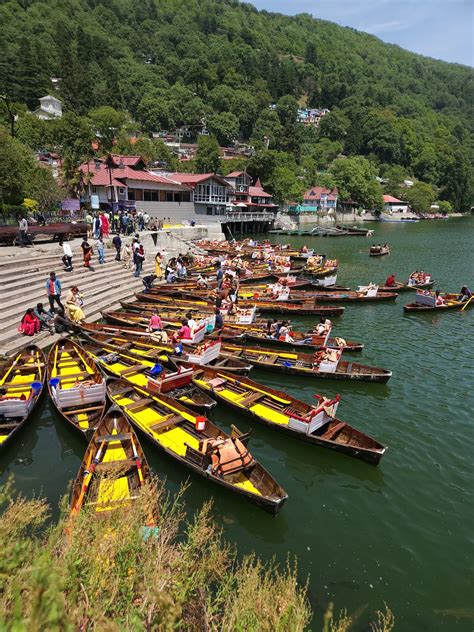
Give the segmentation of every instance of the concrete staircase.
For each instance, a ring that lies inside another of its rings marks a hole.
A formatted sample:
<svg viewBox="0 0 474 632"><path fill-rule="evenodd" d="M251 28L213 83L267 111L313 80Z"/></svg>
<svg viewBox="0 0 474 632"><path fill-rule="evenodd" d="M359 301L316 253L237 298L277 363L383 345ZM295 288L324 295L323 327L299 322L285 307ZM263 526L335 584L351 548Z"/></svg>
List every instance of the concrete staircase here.
<svg viewBox="0 0 474 632"><path fill-rule="evenodd" d="M115 251L106 250L106 264L98 265L96 255L93 259L94 271L82 267L82 258L76 253L72 264L76 266L72 272L64 272L59 255L44 255L28 250L18 252L17 257L1 258L0 263L0 353L14 352L28 342L33 342L43 347L50 345L56 338L44 331L33 337L24 336L18 333L17 328L27 308L34 307L39 301L48 306L45 284L50 272L54 270L62 285L63 303L71 286L77 285L84 296L84 309L87 321L91 322L101 318L101 310L121 307L118 301L132 298L134 293L144 288L141 279L133 277L133 270L124 268L121 262L114 261ZM155 265L151 257L145 264L142 275L151 272ZM24 258L29 251L30 257Z"/></svg>

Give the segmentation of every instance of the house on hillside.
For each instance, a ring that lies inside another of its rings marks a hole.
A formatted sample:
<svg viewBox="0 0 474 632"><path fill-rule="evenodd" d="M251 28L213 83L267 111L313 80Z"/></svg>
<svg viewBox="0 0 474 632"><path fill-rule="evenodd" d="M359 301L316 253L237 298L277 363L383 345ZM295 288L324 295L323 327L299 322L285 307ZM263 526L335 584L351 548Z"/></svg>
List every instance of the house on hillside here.
<svg viewBox="0 0 474 632"><path fill-rule="evenodd" d="M161 218L172 215L176 218L187 219L194 214L194 206L192 202L192 189L163 175L158 175L148 170L142 156L124 156L111 154L105 159L96 159L80 166L85 186L84 200L102 208L108 208L112 205L116 208L137 208L148 212L152 217Z"/></svg>
<svg viewBox="0 0 474 632"><path fill-rule="evenodd" d="M62 117L62 102L55 97L50 95L46 95L46 96L39 99L40 105L33 113L36 117L42 120L52 120Z"/></svg>
<svg viewBox="0 0 474 632"><path fill-rule="evenodd" d="M303 196L303 202L299 204L290 205L289 210L290 212L299 213L306 213L322 211L336 210L338 202L338 193L337 188L332 190L319 186L315 186L306 191Z"/></svg>
<svg viewBox="0 0 474 632"><path fill-rule="evenodd" d="M383 199L384 209L385 212L389 213L393 212L404 213L408 212L409 205L408 202L400 200L397 198L390 195L383 195Z"/></svg>
<svg viewBox="0 0 474 632"><path fill-rule="evenodd" d="M228 174L225 178L233 188L234 192L232 202L232 206L237 210L253 212L262 211L267 211L276 212L279 206L274 203L272 195L266 192L263 188L259 178L253 187L251 184L251 178L245 171L235 171Z"/></svg>
<svg viewBox="0 0 474 632"><path fill-rule="evenodd" d="M321 119L321 118L331 111L327 109L307 108L300 108L297 112L297 122L305 125L306 126L311 126L318 127Z"/></svg>
<svg viewBox="0 0 474 632"><path fill-rule="evenodd" d="M175 173L167 173L166 176L170 179L181 184L189 189L193 192L194 209L196 214L215 215L223 215L229 211L233 193L232 186L222 177L212 173L202 174L183 173L179 172Z"/></svg>

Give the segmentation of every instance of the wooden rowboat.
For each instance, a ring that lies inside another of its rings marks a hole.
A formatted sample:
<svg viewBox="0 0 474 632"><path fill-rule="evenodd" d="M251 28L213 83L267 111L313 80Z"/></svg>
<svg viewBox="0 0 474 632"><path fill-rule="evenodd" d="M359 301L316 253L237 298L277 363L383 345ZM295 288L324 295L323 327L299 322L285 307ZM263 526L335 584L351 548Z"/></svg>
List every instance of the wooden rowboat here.
<svg viewBox="0 0 474 632"><path fill-rule="evenodd" d="M45 374L45 357L43 351L35 345L26 345L19 352L8 358L6 362L2 364L0 371L0 449L5 448L31 417L34 409L43 391Z"/></svg>
<svg viewBox="0 0 474 632"><path fill-rule="evenodd" d="M139 430L158 448L179 462L205 478L248 499L271 513L276 514L281 509L287 498L286 492L250 453L247 448L249 434L241 434L234 426L230 436L206 418L195 414L175 400L162 394L151 396L145 391L121 380L112 380L107 384L109 396L114 403L120 406L131 423ZM226 449L233 455L233 462L225 460Z"/></svg>
<svg viewBox="0 0 474 632"><path fill-rule="evenodd" d="M460 310L474 307L474 299L469 301L469 303L466 308L466 301L459 301L459 294L444 294L440 296L446 301L443 305L434 305L436 304L429 305L421 304L417 302L407 304L403 306L404 312L416 312L420 313L433 312L440 312L452 310Z"/></svg>
<svg viewBox="0 0 474 632"><path fill-rule="evenodd" d="M222 353L247 361L261 368L274 371L318 378L342 380L353 380L386 383L392 375L391 371L377 367L373 367L350 361L345 361L340 359L342 351L330 350L323 353L334 359L324 358L319 351L314 354L308 354L267 349L262 347L247 347L243 348L236 345L224 344L222 348Z"/></svg>
<svg viewBox="0 0 474 632"><path fill-rule="evenodd" d="M421 289L428 289L432 287L436 281L431 280L424 283L419 283L411 285L407 283L402 283L396 282L394 286L386 286L384 285L378 286L378 291L381 292L398 292L396 293L411 291Z"/></svg>
<svg viewBox="0 0 474 632"><path fill-rule="evenodd" d="M316 305L314 301L309 301L307 304L300 300L294 302L290 302L266 300L250 300L246 301L239 300L238 307L244 309L251 309L255 307L262 312L288 314L293 313L297 313L301 315L319 315L338 316L343 314L344 310L344 306L338 306ZM147 294L139 293L135 295L139 301L150 301L164 308L171 305L180 309L197 309L203 312L213 313L215 308L213 301L203 301L200 297L190 298L186 300L158 294Z"/></svg>
<svg viewBox="0 0 474 632"><path fill-rule="evenodd" d="M244 344L248 341L259 344L284 347L285 348L295 348L316 351L324 348L337 349L341 349L345 352L352 353L362 351L364 347L363 343L345 340L335 337L328 338L325 343L325 336L319 336L311 332L292 331L291 336L294 342L288 341L288 342L269 336L265 327L258 328L253 325L239 327L229 326L225 325L223 329L216 334L223 340L233 341L236 344Z"/></svg>
<svg viewBox="0 0 474 632"><path fill-rule="evenodd" d="M371 246L369 252L369 256L382 256L390 254L391 251L389 246Z"/></svg>
<svg viewBox="0 0 474 632"><path fill-rule="evenodd" d="M75 516L85 504L90 507L96 517L105 517L115 510L130 506L139 496L140 489L150 477L150 469L137 437L131 425L118 407L113 407L105 415L98 424L91 439L72 489L71 498L71 517Z"/></svg>
<svg viewBox="0 0 474 632"><path fill-rule="evenodd" d="M193 370L169 368L169 361L167 355L160 356L160 363L139 358L128 352L122 352L112 345L104 344L100 346L96 344L86 343L84 347L107 374L125 379L133 384L150 392L157 393L163 392L198 411L207 410L215 406L215 401L195 386L192 382Z"/></svg>
<svg viewBox="0 0 474 632"><path fill-rule="evenodd" d="M178 356L173 345L160 343L152 335L145 336L135 335L125 331L112 334L98 328L94 330L83 329L84 334L95 344L99 346L107 345L122 352L124 351L133 355L139 359L142 358L154 363L161 360L164 355L173 358L174 362L189 361L200 364L197 360L199 348L186 345L182 345L182 353ZM217 353L209 353L212 348L204 349L205 345L220 347L217 341L213 340L200 344L202 355L208 350L208 356L212 356L212 360L205 364L239 374L246 374L252 369L252 365L233 358L218 355L214 358Z"/></svg>
<svg viewBox="0 0 474 632"><path fill-rule="evenodd" d="M87 351L76 342L68 339L61 339L54 344L49 353L47 362L48 372L48 387L51 398L59 413L68 423L72 427L88 439L91 437L98 423L105 412L106 400L106 391L104 377Z"/></svg>
<svg viewBox="0 0 474 632"><path fill-rule="evenodd" d="M333 290L317 291L308 291L302 290L300 291L291 289L289 294L288 303L297 303L302 303L306 305L313 302L317 305L318 303L327 302L335 303L348 302L355 303L395 300L399 294L392 292L377 293L374 295L366 295L365 293L356 291L348 291L338 292ZM270 288L258 296L254 295L257 304L265 297L273 301L279 300ZM241 300L251 300L252 293L241 289L238 296ZM284 304L288 302L284 301Z"/></svg>
<svg viewBox="0 0 474 632"><path fill-rule="evenodd" d="M311 405L295 398L285 392L276 390L247 378L238 379L227 372L206 367L196 367L194 382L208 392L219 401L230 406L236 411L243 412L253 419L270 427L319 446L331 449L368 462L377 466L387 448L377 441L335 417L339 401L339 396L332 400L316 394L317 404Z"/></svg>

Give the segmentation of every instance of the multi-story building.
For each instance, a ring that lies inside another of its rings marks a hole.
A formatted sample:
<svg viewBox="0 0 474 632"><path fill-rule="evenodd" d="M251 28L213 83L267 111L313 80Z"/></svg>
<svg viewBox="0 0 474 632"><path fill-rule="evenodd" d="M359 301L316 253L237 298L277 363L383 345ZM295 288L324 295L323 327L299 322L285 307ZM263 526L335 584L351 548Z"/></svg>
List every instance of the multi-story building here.
<svg viewBox="0 0 474 632"><path fill-rule="evenodd" d="M233 190L230 184L222 177L212 173L202 174L182 173L178 172L166 174L168 178L185 186L192 190L193 194L192 198L194 202L195 213L209 215L225 215L230 209Z"/></svg>
<svg viewBox="0 0 474 632"><path fill-rule="evenodd" d="M37 118L44 120L50 120L62 117L62 104L60 100L55 97L50 95L46 95L46 96L39 99L40 105L33 113Z"/></svg>

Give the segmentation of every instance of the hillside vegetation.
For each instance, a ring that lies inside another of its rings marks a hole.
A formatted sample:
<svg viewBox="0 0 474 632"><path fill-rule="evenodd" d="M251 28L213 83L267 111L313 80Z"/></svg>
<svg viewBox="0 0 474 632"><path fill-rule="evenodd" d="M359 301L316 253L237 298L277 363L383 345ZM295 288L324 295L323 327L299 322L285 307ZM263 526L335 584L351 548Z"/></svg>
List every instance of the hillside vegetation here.
<svg viewBox="0 0 474 632"><path fill-rule="evenodd" d="M394 194L404 177L426 183L431 196L449 201L456 210L467 210L471 204L473 143L472 127L473 79L471 68L425 58L380 41L374 37L304 15L292 17L257 11L253 6L232 0L125 0L9 0L0 7L1 34L0 91L12 101L35 109L38 97L53 91L50 77L61 77L60 95L66 111L83 116L104 105L129 113L141 133L204 121L221 144L237 138L249 139L262 154L249 164L249 172L260 177L281 198L281 190L286 190L289 197L297 198L302 186L315 184L344 185L331 165L340 154L368 158L370 165L359 161L363 176L377 174L387 179ZM294 115L298 103L311 107L328 107L332 112L323 119L318 133L295 124ZM269 151L263 150L263 136L270 137ZM20 139L32 146L31 132ZM277 103L277 109L269 110L269 103Z"/></svg>

